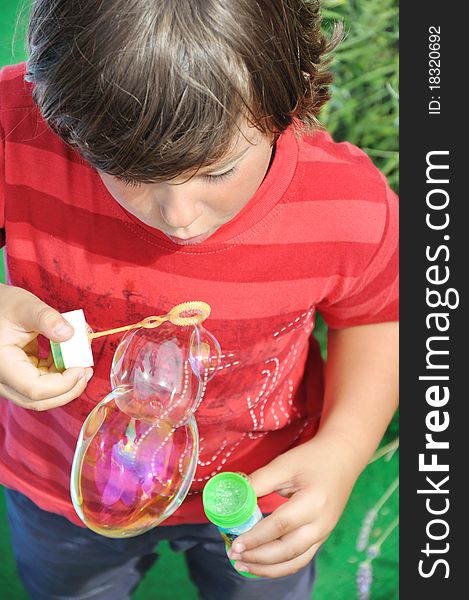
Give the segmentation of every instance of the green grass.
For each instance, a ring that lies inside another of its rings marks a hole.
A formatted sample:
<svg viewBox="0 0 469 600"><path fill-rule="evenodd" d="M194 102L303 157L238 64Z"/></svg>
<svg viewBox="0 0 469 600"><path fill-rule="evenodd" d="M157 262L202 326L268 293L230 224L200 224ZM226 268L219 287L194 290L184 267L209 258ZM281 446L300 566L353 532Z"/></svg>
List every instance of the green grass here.
<svg viewBox="0 0 469 600"><path fill-rule="evenodd" d="M397 50L398 0L323 0L325 29L330 28L333 20L344 20L347 37L337 51L334 67L336 78L332 91L333 98L321 115L321 120L338 141L346 139L363 148L377 165L388 177L394 189L398 189L397 125L398 121L398 55ZM365 551L357 551L356 544L363 518L398 475L398 453L389 460L382 458L367 467L359 479L338 525L321 551L318 561L318 579L314 596L314 600L354 600L357 596L355 580L359 563L365 559ZM154 597L158 589L158 600L191 600L197 598L195 590L188 578L183 557L172 552L167 544L161 544L159 562L149 573L134 595L134 600L147 600ZM370 600L396 600L398 596L398 531L394 528L381 548L381 553L373 562L374 581L371 590ZM15 34L16 15L27 10L28 3L21 0L3 0L0 10L0 65L18 62L24 59L24 18L20 23ZM17 577L8 537L4 510L3 495L0 491L0 599L20 600L28 598ZM381 510L370 537L370 544L379 540L394 521L398 511L398 493L394 492ZM398 421L396 416L387 431L383 444L395 439L398 434ZM326 332L323 323L319 321L317 333L324 346ZM0 281L4 281L3 265L0 257Z"/></svg>
<svg viewBox="0 0 469 600"><path fill-rule="evenodd" d="M332 87L332 99L321 114L321 120L337 141L347 139L362 148L388 178L393 188L398 191L398 93L399 87L398 74L398 0L323 0L324 27L327 31L331 29L333 21L341 20L345 23L346 38L336 50L333 65L336 80Z"/></svg>

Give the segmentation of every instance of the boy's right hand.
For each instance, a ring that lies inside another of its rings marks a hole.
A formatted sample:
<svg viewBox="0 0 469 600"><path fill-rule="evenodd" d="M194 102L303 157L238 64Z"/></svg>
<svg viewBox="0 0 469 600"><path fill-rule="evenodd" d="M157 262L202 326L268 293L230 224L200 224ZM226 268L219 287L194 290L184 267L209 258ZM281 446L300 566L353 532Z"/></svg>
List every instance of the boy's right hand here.
<svg viewBox="0 0 469 600"><path fill-rule="evenodd" d="M71 338L74 332L72 326L56 311L31 293L21 288L0 284L0 394L21 407L41 411L64 405L82 394L93 373L93 369L76 367L68 369L62 373L57 372L50 353L46 360L38 361L38 335L41 334L54 342L62 342Z"/></svg>

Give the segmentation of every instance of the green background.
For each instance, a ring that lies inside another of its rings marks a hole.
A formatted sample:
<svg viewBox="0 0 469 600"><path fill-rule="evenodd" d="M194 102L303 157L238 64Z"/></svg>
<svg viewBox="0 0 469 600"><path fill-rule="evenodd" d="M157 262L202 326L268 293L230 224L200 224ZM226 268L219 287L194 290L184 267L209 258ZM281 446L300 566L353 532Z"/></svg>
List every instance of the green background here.
<svg viewBox="0 0 469 600"><path fill-rule="evenodd" d="M347 139L365 149L373 160L388 177L394 189L398 190L398 169L397 136L398 113L397 0L324 0L323 5L324 27L329 29L333 20L344 20L348 36L336 52L334 67L336 78L333 88L333 98L321 115L321 119L337 140ZM356 549L360 528L367 513L378 501L398 475L398 452L380 458L367 467L357 482L349 502L336 528L321 550L318 560L318 577L314 595L314 600L362 600L357 592L356 579L358 566L367 553ZM164 543L159 547L160 559L147 575L133 596L135 600L157 599L162 600L189 600L197 598L196 590L189 580L183 557L171 551L168 544ZM25 57L25 26L29 4L19 0L3 0L0 7L0 66L22 61ZM382 545L379 556L373 560L373 581L370 591L370 600L394 600L398 598L398 529L394 528ZM9 541L3 495L0 488L0 599L17 600L29 598L18 579ZM395 491L380 510L370 534L370 543L378 541L394 522L398 512L398 491ZM385 434L383 445L398 438L397 415ZM0 281L4 281L4 270L0 251ZM321 324L317 335L324 341L324 328Z"/></svg>

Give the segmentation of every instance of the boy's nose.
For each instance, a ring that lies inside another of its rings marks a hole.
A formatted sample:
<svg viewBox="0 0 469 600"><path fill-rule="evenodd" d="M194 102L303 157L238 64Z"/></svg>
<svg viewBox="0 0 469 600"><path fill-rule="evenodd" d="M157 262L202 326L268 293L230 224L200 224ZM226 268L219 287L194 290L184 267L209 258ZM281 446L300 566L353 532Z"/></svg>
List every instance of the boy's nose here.
<svg viewBox="0 0 469 600"><path fill-rule="evenodd" d="M201 203L184 198L176 199L172 199L159 206L162 217L166 224L175 229L180 228L187 228L202 214L202 207Z"/></svg>

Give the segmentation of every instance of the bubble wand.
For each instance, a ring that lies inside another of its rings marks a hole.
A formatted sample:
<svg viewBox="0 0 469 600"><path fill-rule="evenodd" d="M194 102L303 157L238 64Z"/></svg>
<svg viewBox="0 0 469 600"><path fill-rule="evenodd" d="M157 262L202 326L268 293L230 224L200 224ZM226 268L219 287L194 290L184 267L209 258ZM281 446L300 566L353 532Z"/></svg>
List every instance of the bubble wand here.
<svg viewBox="0 0 469 600"><path fill-rule="evenodd" d="M64 342L56 342L50 341L52 355L56 368L60 372L72 367L90 367L94 365L91 347L92 340L102 337L141 328L151 329L158 327L168 321L174 325L182 327L200 324L210 316L211 306L202 301L188 301L177 305L164 315L156 315L150 316L134 324L96 332L91 329L87 323L82 309L67 312L61 314L74 328L75 332L71 339Z"/></svg>

